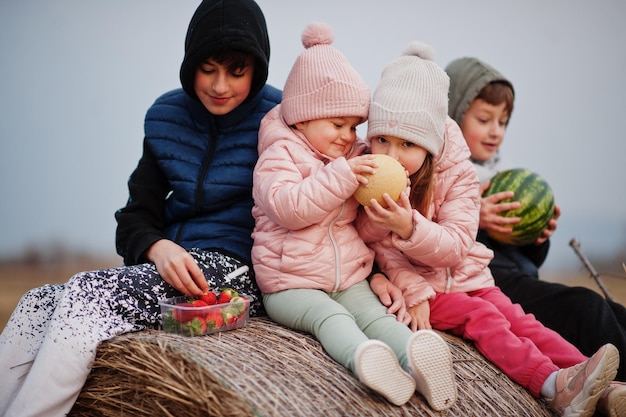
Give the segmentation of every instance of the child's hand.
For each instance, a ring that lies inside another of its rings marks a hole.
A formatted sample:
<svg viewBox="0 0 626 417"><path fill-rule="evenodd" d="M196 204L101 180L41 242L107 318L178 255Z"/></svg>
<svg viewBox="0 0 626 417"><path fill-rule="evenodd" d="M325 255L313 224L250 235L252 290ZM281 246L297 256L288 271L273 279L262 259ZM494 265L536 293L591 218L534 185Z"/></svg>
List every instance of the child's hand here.
<svg viewBox="0 0 626 417"><path fill-rule="evenodd" d="M411 317L407 314L405 301L401 289L397 287L388 280L384 274L380 273L375 273L370 279L370 286L372 290L379 298L382 304L388 307L387 314L395 314L398 321L406 325L410 324Z"/></svg>
<svg viewBox="0 0 626 417"><path fill-rule="evenodd" d="M355 175L358 182L366 186L368 184L368 180L362 174L369 174L371 175L375 173L375 169L379 167L379 165L376 161L373 155L369 154L365 154L352 158L347 161L352 171Z"/></svg>
<svg viewBox="0 0 626 417"><path fill-rule="evenodd" d="M379 224L393 232L403 239L408 239L411 235L413 231L413 215L411 206L408 197L406 193L401 193L398 203L394 202L386 192L383 197L389 208L384 208L374 199L371 200L371 207L364 206L364 209L369 219L375 223Z"/></svg>
<svg viewBox="0 0 626 417"><path fill-rule="evenodd" d="M542 235L537 238L535 242L536 245L540 245L549 239L553 234L557 227L557 221L561 214L560 206L555 205L554 210L554 216L550 220L546 229L543 230Z"/></svg>
<svg viewBox="0 0 626 417"><path fill-rule="evenodd" d="M166 239L161 239L156 242L150 247L146 253L148 259L156 265L157 270L163 279L174 288L189 296L199 296L209 290L207 281L202 271L191 254L174 242Z"/></svg>
<svg viewBox="0 0 626 417"><path fill-rule="evenodd" d="M502 217L499 213L509 210L517 209L520 207L520 203L516 201L512 202L500 203L498 202L504 199L511 198L515 195L512 191L503 191L481 199L481 204L480 211L479 228L484 229L489 229L496 232L505 233L511 233L512 230L510 226L520 222L520 217ZM489 187L489 180L480 186L480 196Z"/></svg>
<svg viewBox="0 0 626 417"><path fill-rule="evenodd" d="M427 329L428 330L432 329L430 322L430 309L429 302L426 300L421 303L411 307L407 309L408 313L411 317L410 327L412 331Z"/></svg>

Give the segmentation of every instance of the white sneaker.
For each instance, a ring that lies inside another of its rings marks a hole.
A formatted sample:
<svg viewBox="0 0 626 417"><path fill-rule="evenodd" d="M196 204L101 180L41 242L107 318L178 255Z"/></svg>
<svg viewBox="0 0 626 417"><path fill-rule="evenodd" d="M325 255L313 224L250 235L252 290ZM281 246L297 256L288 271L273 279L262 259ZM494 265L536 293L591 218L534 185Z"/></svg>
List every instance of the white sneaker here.
<svg viewBox="0 0 626 417"><path fill-rule="evenodd" d="M376 340L369 340L359 345L355 353L355 367L357 376L362 383L384 397L391 403L399 406L405 404L414 395L415 389L415 381L408 373L404 371L399 363L395 354L391 348L383 342Z"/></svg>
<svg viewBox="0 0 626 417"><path fill-rule="evenodd" d="M429 330L419 330L412 335L407 344L407 356L411 375L414 377L417 389L426 399L431 407L435 410L440 411L450 408L455 403L457 396L455 377L450 350L446 342L436 332Z"/></svg>

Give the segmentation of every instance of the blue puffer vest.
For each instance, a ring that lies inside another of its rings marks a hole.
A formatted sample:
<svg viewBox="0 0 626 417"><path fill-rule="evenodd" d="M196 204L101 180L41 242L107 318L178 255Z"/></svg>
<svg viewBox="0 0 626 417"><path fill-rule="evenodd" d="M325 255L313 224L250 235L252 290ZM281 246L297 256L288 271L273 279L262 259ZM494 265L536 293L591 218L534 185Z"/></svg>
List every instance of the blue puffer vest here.
<svg viewBox="0 0 626 417"><path fill-rule="evenodd" d="M161 96L148 111L145 121L146 141L171 186L171 192L167 199L164 212L165 235L186 249L195 248L222 251L249 263L252 244L251 232L254 226L251 210L253 205L252 192L252 174L257 158L258 127L263 116L281 100L281 92L267 84L256 97L224 116L215 116L209 113L200 102L192 99L179 88Z"/></svg>

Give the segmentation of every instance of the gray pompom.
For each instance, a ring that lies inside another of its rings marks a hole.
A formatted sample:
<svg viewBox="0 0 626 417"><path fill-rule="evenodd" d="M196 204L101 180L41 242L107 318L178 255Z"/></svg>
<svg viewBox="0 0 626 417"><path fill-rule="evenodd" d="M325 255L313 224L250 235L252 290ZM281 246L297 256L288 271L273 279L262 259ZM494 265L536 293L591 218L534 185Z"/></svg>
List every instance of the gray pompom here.
<svg viewBox="0 0 626 417"><path fill-rule="evenodd" d="M405 50L402 54L409 56L416 56L425 60L434 61L435 57L435 53L433 48L429 45L423 42L419 41L412 41Z"/></svg>

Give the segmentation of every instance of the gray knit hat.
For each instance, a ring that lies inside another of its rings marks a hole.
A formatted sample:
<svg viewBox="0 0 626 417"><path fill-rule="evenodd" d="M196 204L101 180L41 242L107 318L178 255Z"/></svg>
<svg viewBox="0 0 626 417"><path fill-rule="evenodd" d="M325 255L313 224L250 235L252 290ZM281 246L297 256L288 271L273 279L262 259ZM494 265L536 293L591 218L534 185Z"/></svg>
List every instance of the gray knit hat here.
<svg viewBox="0 0 626 417"><path fill-rule="evenodd" d="M434 51L430 46L418 41L412 41L401 57L397 58L384 68L380 81L374 93L369 116L367 137L370 141L377 136L395 136L405 139L422 147L434 155L438 155L443 145L446 120L448 111L448 99L449 77L434 61Z"/></svg>
<svg viewBox="0 0 626 417"><path fill-rule="evenodd" d="M464 115L471 103L478 95L484 87L493 82L502 82L508 84L514 94L513 84L499 72L489 65L473 57L465 57L454 60L446 67L446 71L450 77L449 112L450 117L460 125Z"/></svg>

